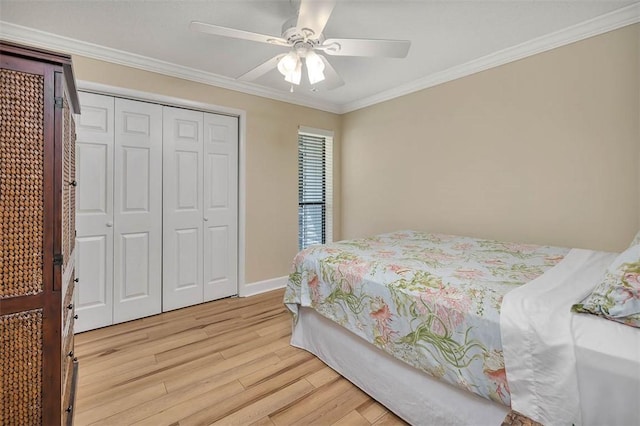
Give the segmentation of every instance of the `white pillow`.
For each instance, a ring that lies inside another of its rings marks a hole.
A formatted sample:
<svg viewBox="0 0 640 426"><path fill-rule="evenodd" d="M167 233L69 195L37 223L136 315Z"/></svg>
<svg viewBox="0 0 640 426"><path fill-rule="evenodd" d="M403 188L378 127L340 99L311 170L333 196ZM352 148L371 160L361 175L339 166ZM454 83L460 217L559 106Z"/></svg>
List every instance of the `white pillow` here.
<svg viewBox="0 0 640 426"><path fill-rule="evenodd" d="M572 306L572 311L595 314L630 326L640 328L640 243L632 246L618 256L608 268L603 281L595 287L591 294L580 303ZM634 240L640 240L640 232Z"/></svg>

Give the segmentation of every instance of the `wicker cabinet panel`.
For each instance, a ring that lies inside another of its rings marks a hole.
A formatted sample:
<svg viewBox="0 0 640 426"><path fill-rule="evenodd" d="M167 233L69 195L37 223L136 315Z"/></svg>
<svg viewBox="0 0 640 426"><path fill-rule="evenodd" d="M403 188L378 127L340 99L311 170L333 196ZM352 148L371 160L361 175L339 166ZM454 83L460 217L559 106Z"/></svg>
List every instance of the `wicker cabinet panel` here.
<svg viewBox="0 0 640 426"><path fill-rule="evenodd" d="M62 242L63 268L65 271L72 255L75 243L75 136L75 124L72 113L65 97L63 103L63 152L62 171L63 175L62 180L63 187L62 212Z"/></svg>
<svg viewBox="0 0 640 426"><path fill-rule="evenodd" d="M75 168L76 160L76 142L75 121L72 114L70 114L70 123L69 144L70 148L69 159L69 171L70 175L69 178L72 183L69 187L70 191L69 198L70 223L68 239L70 248L69 249L70 256L73 253L75 248L76 230L75 220L76 204L76 166Z"/></svg>
<svg viewBox="0 0 640 426"><path fill-rule="evenodd" d="M0 69L0 167L0 299L28 295L37 294L43 291L42 259L43 251L43 216L44 204L43 200L44 176L43 172L44 156L44 76L4 69Z"/></svg>
<svg viewBox="0 0 640 426"><path fill-rule="evenodd" d="M71 116L67 100L63 99L63 110L62 114L63 118L62 141L63 154L62 159L62 244L63 266L64 271L68 264L70 253L70 245L68 236L70 232L70 216L71 212L70 207L70 163L70 141L69 132Z"/></svg>
<svg viewBox="0 0 640 426"><path fill-rule="evenodd" d="M2 364L1 385L0 424L9 426L36 425L42 423L42 374L43 354L42 350L43 342L43 309L37 309L6 315L0 316L2 343L0 347L0 360Z"/></svg>

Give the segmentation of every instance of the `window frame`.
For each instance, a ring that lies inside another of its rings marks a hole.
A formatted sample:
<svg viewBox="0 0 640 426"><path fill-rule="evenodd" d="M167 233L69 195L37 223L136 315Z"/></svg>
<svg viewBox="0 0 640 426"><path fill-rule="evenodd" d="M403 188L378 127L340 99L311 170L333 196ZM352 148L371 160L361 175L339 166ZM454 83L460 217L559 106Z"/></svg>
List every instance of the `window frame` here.
<svg viewBox="0 0 640 426"><path fill-rule="evenodd" d="M327 130L300 126L298 129L298 177L299 181L298 185L298 249L302 251L304 243L301 233L302 224L300 218L300 199L301 195L300 190L300 137L305 135L311 137L324 139L324 173L325 177L324 184L324 239L323 244L329 243L333 241L333 150L334 132Z"/></svg>

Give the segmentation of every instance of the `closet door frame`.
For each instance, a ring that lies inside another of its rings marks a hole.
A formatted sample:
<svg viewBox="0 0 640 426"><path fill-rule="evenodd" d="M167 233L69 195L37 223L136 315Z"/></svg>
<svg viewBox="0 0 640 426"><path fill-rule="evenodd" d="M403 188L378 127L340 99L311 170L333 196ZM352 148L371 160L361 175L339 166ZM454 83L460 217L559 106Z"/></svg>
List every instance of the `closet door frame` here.
<svg viewBox="0 0 640 426"><path fill-rule="evenodd" d="M160 104L166 106L196 110L208 113L233 116L238 118L238 144L237 161L238 165L237 196L237 286L238 296L243 297L255 294L255 290L249 289L245 282L245 270L246 212L246 132L247 115L245 110L214 104L194 101L147 92L80 80L77 81L78 90L99 94L122 97L127 99Z"/></svg>

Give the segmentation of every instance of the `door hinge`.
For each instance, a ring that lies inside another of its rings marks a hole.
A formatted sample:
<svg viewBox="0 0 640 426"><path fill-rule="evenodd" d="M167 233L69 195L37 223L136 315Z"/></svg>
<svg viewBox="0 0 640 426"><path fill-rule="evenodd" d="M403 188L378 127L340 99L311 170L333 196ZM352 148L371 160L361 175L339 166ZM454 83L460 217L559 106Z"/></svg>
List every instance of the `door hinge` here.
<svg viewBox="0 0 640 426"><path fill-rule="evenodd" d="M63 108L63 98L61 97L54 97L54 104L56 108Z"/></svg>
<svg viewBox="0 0 640 426"><path fill-rule="evenodd" d="M53 264L56 266L61 266L63 263L63 258L62 254L55 254L53 258Z"/></svg>

